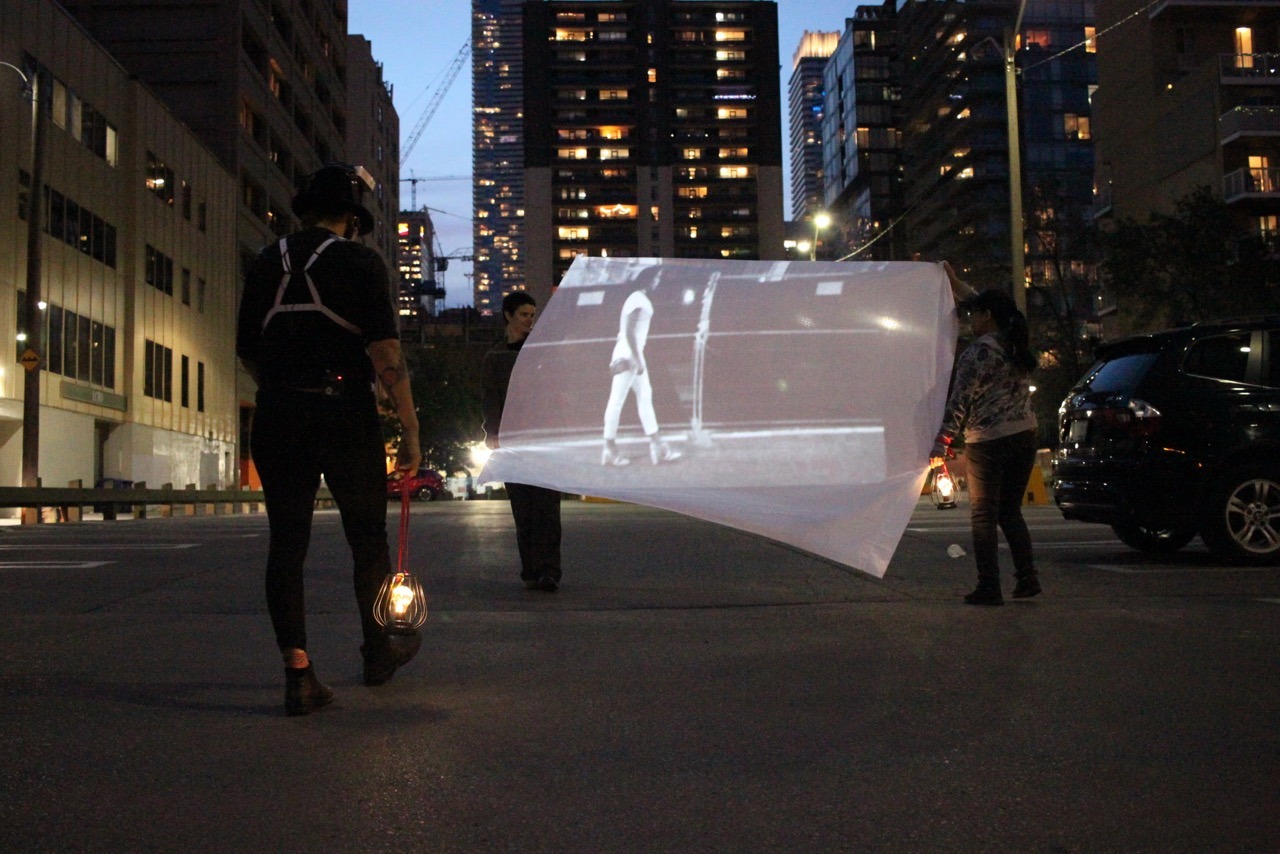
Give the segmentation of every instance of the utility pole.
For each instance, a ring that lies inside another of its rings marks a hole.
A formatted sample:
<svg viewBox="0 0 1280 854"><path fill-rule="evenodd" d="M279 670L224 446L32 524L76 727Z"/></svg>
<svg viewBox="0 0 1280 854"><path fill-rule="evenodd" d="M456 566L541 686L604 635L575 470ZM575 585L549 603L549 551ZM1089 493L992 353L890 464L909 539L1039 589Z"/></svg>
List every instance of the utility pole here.
<svg viewBox="0 0 1280 854"><path fill-rule="evenodd" d="M1022 177L1018 112L1016 54L1017 44L1027 0L1020 0L1014 26L1005 32L1004 61L1007 119L1007 141L1009 153L1011 262L1012 295L1019 310L1026 313L1025 240L1022 199Z"/></svg>
<svg viewBox="0 0 1280 854"><path fill-rule="evenodd" d="M25 91L32 100L32 144L31 184L28 195L27 213L26 326L26 347L21 358L25 373L23 411L22 464L22 486L32 488L39 486L40 396L40 369L42 365L43 334L42 297L41 293L43 230L42 222L47 108L45 87L41 83L38 68L33 70L30 77L15 66L6 62L0 64L17 72L23 79ZM37 524L40 520L40 508L22 508L22 524Z"/></svg>

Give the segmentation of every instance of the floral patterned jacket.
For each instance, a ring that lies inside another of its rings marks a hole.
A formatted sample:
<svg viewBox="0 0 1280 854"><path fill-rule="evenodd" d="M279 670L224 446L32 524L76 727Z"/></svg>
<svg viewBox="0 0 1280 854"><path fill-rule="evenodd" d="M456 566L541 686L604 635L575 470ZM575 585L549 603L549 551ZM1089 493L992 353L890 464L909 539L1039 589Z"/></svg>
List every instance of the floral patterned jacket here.
<svg viewBox="0 0 1280 854"><path fill-rule="evenodd" d="M953 386L947 402L941 431L938 436L939 445L949 446L956 435L962 432L967 443L987 441L1034 429L1037 422L1031 408L1029 377L1017 371L1007 358L998 333L990 333L979 338L962 353L956 363Z"/></svg>

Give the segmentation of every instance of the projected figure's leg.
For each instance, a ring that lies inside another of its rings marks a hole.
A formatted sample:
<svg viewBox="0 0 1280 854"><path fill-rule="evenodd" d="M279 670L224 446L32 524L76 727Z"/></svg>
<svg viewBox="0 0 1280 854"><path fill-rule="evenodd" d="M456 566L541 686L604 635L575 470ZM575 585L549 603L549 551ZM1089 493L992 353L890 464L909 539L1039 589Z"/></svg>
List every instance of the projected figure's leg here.
<svg viewBox="0 0 1280 854"><path fill-rule="evenodd" d="M703 383L705 360L709 330L711 306L720 274L718 271L711 275L702 295L700 316L696 331L694 343L693 392L693 409L691 421L691 437L693 442L701 446L709 445L711 439L703 424Z"/></svg>
<svg viewBox="0 0 1280 854"><path fill-rule="evenodd" d="M631 385L634 392L641 425L650 442L650 458L654 465L675 461L683 455L673 450L662 438L659 431L659 426L653 404L653 393L648 371L635 377Z"/></svg>
<svg viewBox="0 0 1280 854"><path fill-rule="evenodd" d="M612 381L609 400L606 407L604 419L604 448L602 454L602 465L622 466L629 464L630 460L620 454L616 445L616 440L621 413L635 374L633 370L616 374L612 377Z"/></svg>

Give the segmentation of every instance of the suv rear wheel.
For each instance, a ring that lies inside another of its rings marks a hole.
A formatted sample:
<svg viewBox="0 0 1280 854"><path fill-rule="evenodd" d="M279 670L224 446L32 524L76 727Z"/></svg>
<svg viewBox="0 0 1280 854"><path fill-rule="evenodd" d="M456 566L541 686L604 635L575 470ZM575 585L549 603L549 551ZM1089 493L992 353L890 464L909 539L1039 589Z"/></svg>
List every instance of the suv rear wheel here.
<svg viewBox="0 0 1280 854"><path fill-rule="evenodd" d="M1112 527L1118 538L1125 544L1139 551L1150 554L1172 554L1184 547L1197 534L1194 526L1186 525L1160 529L1147 527L1132 523L1115 523Z"/></svg>
<svg viewBox="0 0 1280 854"><path fill-rule="evenodd" d="M1252 466L1232 469L1217 481L1210 493L1204 509L1201 529L1206 545L1216 554L1237 564L1268 565L1280 562L1280 466Z"/></svg>

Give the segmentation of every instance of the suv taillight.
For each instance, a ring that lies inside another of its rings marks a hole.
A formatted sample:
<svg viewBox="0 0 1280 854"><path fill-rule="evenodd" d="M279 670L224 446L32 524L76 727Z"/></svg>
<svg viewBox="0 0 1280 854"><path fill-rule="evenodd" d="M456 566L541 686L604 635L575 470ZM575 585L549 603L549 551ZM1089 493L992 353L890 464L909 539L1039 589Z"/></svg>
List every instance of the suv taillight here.
<svg viewBox="0 0 1280 854"><path fill-rule="evenodd" d="M1144 401L1133 399L1125 406L1104 406L1093 410L1090 417L1095 435L1099 434L1116 438L1145 438L1153 436L1159 431L1162 419L1161 413L1154 407Z"/></svg>

